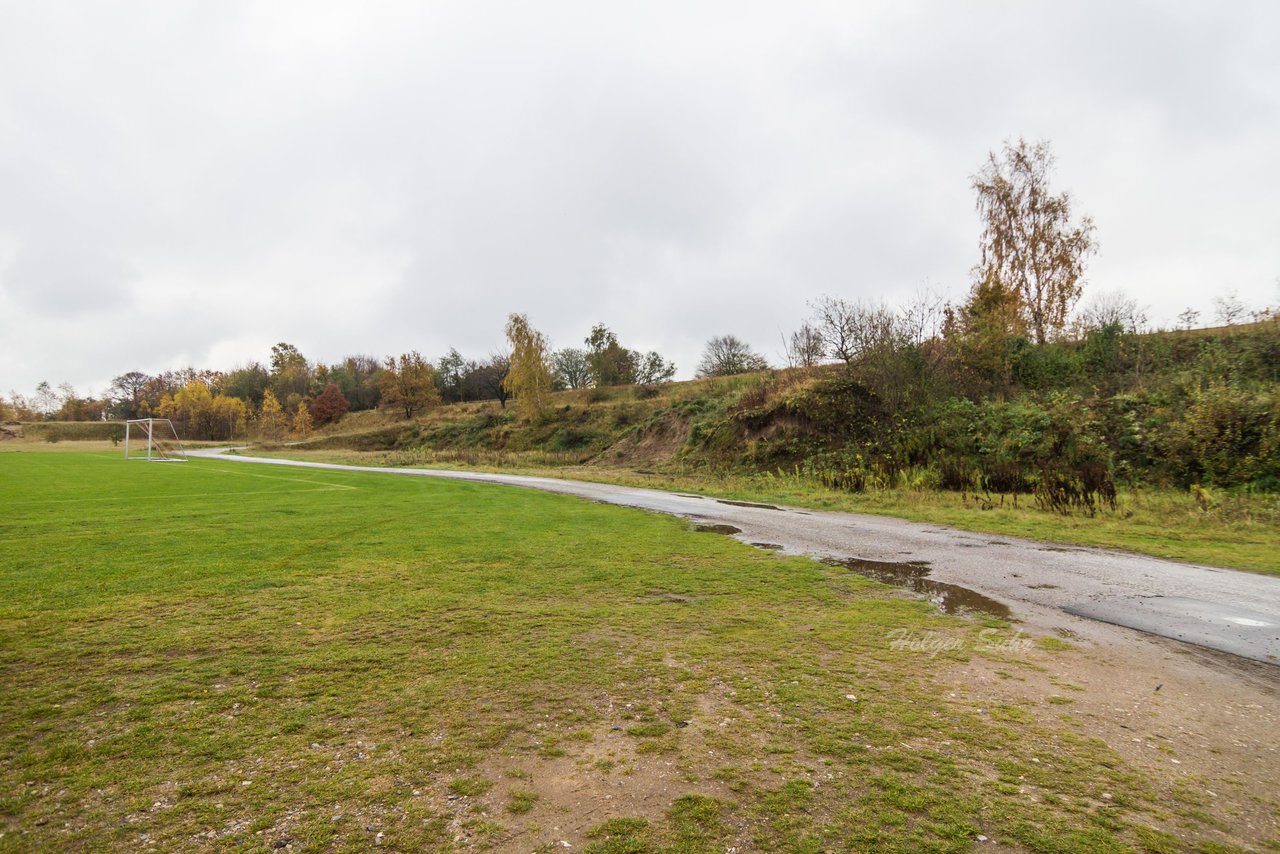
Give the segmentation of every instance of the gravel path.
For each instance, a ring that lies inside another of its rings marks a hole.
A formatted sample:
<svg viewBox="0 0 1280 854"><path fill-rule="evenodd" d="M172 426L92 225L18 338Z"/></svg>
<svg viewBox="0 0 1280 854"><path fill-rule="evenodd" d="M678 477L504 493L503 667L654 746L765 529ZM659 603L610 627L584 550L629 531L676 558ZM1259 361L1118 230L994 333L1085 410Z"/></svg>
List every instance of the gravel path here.
<svg viewBox="0 0 1280 854"><path fill-rule="evenodd" d="M224 454L226 449L188 451L188 456L244 463L455 479L532 488L679 516L750 543L795 554L845 562L854 569L923 593L946 610L958 606L1001 612L1002 605L1011 609L1011 616L1046 627L1098 637L1098 623L1117 625L1280 666L1280 578L1117 552L969 532L886 517L732 502L708 497L553 478L471 472L355 466Z"/></svg>

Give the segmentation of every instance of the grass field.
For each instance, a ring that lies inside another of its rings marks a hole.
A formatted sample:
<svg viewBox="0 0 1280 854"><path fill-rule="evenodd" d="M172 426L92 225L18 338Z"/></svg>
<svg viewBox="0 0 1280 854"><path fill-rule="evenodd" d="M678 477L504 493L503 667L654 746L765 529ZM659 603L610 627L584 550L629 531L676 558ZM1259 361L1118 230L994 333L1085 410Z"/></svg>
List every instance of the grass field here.
<svg viewBox="0 0 1280 854"><path fill-rule="evenodd" d="M989 503L978 496L932 490L892 489L856 493L828 488L808 478L762 474L751 475L662 470L638 471L594 465L536 465L516 459L475 464L451 455L427 450L393 451L309 450L290 448L253 454L340 463L486 470L576 479L711 495L724 498L829 510L887 515L967 530L1135 552L1168 559L1280 575L1280 496L1212 494L1212 506L1202 507L1188 493L1166 490L1121 488L1116 510L1103 509L1094 516L1078 513L1067 515L1042 509L1026 494L1016 504L1011 496L997 496Z"/></svg>
<svg viewBox="0 0 1280 854"><path fill-rule="evenodd" d="M837 568L756 550L669 518L547 494L483 485L362 473L261 471L226 462L125 463L112 453L0 453L0 850L195 849L240 850L538 850L649 851L992 851L980 835L1017 851L1173 851L1221 835L1222 821L1176 785L1137 774L1072 718L1068 697L1017 706L942 687L948 668L978 656L1007 671L1042 668L1077 652L1053 638L1029 645L989 644L1015 632L995 619L949 617Z"/></svg>

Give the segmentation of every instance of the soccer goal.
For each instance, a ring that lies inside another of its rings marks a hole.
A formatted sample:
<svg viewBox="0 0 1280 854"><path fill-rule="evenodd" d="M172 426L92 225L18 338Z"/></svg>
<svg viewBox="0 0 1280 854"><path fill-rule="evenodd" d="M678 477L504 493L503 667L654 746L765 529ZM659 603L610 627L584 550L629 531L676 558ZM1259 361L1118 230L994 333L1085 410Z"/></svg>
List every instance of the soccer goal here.
<svg viewBox="0 0 1280 854"><path fill-rule="evenodd" d="M186 456L171 419L153 418L127 420L124 441L124 455L126 459L153 461L186 461Z"/></svg>

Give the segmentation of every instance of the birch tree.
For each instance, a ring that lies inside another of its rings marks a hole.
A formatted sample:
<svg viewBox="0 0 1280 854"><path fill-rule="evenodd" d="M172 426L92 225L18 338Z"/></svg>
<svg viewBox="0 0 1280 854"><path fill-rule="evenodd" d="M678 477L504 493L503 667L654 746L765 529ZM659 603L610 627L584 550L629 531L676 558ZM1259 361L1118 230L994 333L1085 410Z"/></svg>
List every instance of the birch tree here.
<svg viewBox="0 0 1280 854"><path fill-rule="evenodd" d="M506 336L511 350L509 371L503 381L503 387L513 395L518 413L522 418L530 420L540 414L546 406L553 387L553 379L548 356L548 343L546 337L530 325L527 316L523 314L511 314L506 325Z"/></svg>
<svg viewBox="0 0 1280 854"><path fill-rule="evenodd" d="M1048 142L1030 144L1021 138L1015 143L1006 142L1001 153L990 152L987 162L971 181L977 196L976 208L983 222L980 262L975 269L976 285L989 293L1004 291L1016 296L1025 325L1037 344L1042 344L1065 327L1068 315L1081 294L1086 259L1096 251L1093 220L1086 216L1073 223L1069 193L1051 194L1048 182L1054 159Z"/></svg>

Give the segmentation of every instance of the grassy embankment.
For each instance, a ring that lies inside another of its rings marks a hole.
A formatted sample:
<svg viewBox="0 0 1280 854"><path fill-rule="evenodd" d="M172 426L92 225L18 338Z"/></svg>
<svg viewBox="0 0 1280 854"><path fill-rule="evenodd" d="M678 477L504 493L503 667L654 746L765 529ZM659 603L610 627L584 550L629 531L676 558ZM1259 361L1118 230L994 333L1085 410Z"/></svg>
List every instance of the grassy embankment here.
<svg viewBox="0 0 1280 854"><path fill-rule="evenodd" d="M1228 850L1235 832L1196 785L1140 776L1083 728L1061 696L1014 706L941 682L951 667L985 657L1011 673L1069 666L1075 650L1050 638L1033 648L982 651L979 632L1010 633L999 621L947 617L843 570L755 550L664 517L523 490L361 473L259 471L235 463L126 464L113 454L0 454L0 849L33 851L137 848L253 850L292 843L294 850L429 850L491 845L551 850L577 826L576 846L602 852L764 850L963 851L980 835L1033 851ZM889 645L892 630L934 634L938 657Z"/></svg>

